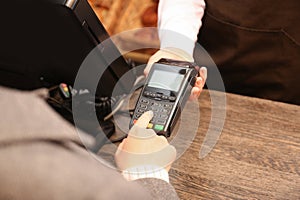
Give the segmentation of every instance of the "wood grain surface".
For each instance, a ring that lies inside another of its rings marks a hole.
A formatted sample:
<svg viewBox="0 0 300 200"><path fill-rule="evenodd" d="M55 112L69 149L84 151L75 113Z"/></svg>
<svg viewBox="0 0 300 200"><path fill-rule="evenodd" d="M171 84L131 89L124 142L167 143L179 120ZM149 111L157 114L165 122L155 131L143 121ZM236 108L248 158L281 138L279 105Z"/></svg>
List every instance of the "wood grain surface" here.
<svg viewBox="0 0 300 200"><path fill-rule="evenodd" d="M220 137L214 148L207 156L202 159L199 158L199 152L209 125L211 117L211 109L210 96L208 91L204 91L199 100L199 105L200 121L196 136L192 143L182 156L174 163L170 172L170 180L181 199L292 199L300 199L300 107L293 105L230 94L227 94L226 114L225 123ZM195 113L194 108L188 112Z"/></svg>

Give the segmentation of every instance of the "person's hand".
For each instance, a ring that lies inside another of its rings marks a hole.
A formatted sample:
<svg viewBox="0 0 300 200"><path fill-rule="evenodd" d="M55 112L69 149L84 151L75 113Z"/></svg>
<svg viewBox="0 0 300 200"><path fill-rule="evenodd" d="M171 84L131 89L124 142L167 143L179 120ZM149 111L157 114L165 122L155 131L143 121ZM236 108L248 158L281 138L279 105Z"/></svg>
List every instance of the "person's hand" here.
<svg viewBox="0 0 300 200"><path fill-rule="evenodd" d="M158 51L153 55L150 58L144 71L144 75L147 76L151 68L152 64L158 61L162 58L166 58L170 59L186 61L193 62L193 58L190 55L179 49L171 48L165 48L167 49L162 49ZM206 81L207 77L207 71L206 67L201 67L199 71L200 71L200 77L197 77L195 84L191 92L190 98L188 99L193 100L194 100L198 99Z"/></svg>
<svg viewBox="0 0 300 200"><path fill-rule="evenodd" d="M163 136L159 136L155 133L153 129L146 129L149 122L153 116L153 111L148 111L143 114L138 120L128 133L128 137L120 144L115 154L115 160L118 167L122 171L133 167L142 166L155 166L159 168L164 168L168 171L170 168L176 157L176 149L168 143L167 139Z"/></svg>

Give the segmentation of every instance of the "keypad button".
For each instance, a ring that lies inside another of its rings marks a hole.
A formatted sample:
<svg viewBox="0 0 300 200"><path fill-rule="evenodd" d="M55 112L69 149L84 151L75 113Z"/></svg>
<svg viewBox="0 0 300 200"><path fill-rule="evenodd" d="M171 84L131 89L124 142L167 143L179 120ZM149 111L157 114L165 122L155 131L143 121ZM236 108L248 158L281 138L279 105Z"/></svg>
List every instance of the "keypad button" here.
<svg viewBox="0 0 300 200"><path fill-rule="evenodd" d="M177 98L173 96L169 96L168 100L169 99L171 101L175 101L176 99Z"/></svg>
<svg viewBox="0 0 300 200"><path fill-rule="evenodd" d="M158 131L161 131L165 128L163 127L165 126L161 125L156 124L154 127L154 129Z"/></svg>
<svg viewBox="0 0 300 200"><path fill-rule="evenodd" d="M170 104L164 104L164 108L171 108L173 106Z"/></svg>
<svg viewBox="0 0 300 200"><path fill-rule="evenodd" d="M144 96L150 96L151 92L147 91L144 91L143 95L144 93Z"/></svg>
<svg viewBox="0 0 300 200"><path fill-rule="evenodd" d="M135 118L139 118L141 115L142 114L135 114Z"/></svg>
<svg viewBox="0 0 300 200"><path fill-rule="evenodd" d="M145 99L141 99L141 103L148 104L149 104L149 100Z"/></svg>
<svg viewBox="0 0 300 200"><path fill-rule="evenodd" d="M158 112L160 109L156 107L155 107L153 108L152 109L153 112Z"/></svg>
<svg viewBox="0 0 300 200"><path fill-rule="evenodd" d="M163 109L170 110L173 108L168 106L167 107L163 107L165 108Z"/></svg>
<svg viewBox="0 0 300 200"><path fill-rule="evenodd" d="M163 94L161 98L165 100L168 100L168 96L164 95Z"/></svg>
<svg viewBox="0 0 300 200"><path fill-rule="evenodd" d="M160 94L156 94L157 99L158 98L161 98L163 96Z"/></svg>
<svg viewBox="0 0 300 200"><path fill-rule="evenodd" d="M166 122L166 120L160 119L159 119L155 122L161 124L165 124Z"/></svg>
<svg viewBox="0 0 300 200"><path fill-rule="evenodd" d="M147 109L147 106L143 104L142 103L139 107L143 109Z"/></svg>
<svg viewBox="0 0 300 200"><path fill-rule="evenodd" d="M156 102L153 102L152 101L151 106L160 106L160 104Z"/></svg>
<svg viewBox="0 0 300 200"><path fill-rule="evenodd" d="M145 110L143 109L138 109L137 112L140 113L144 113Z"/></svg>
<svg viewBox="0 0 300 200"><path fill-rule="evenodd" d="M167 109L161 109L161 112L165 114L168 114L169 112L169 110Z"/></svg>
<svg viewBox="0 0 300 200"><path fill-rule="evenodd" d="M160 115L159 114L159 118L163 119L167 119L168 117L168 115L162 115L164 114Z"/></svg>
<svg viewBox="0 0 300 200"><path fill-rule="evenodd" d="M152 93L150 93L149 96L154 98L155 96L156 98L156 94Z"/></svg>
<svg viewBox="0 0 300 200"><path fill-rule="evenodd" d="M153 124L151 123L150 122L147 126L147 128L152 129L153 128Z"/></svg>

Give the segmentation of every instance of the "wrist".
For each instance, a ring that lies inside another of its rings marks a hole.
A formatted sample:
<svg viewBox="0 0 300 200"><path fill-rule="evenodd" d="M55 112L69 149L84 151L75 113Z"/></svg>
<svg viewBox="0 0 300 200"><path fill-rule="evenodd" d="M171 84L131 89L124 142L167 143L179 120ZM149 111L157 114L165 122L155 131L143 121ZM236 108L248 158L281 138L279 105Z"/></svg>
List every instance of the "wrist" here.
<svg viewBox="0 0 300 200"><path fill-rule="evenodd" d="M181 60L191 62L195 61L194 60L193 55L189 53L183 49L176 47L162 47L161 46L160 51L167 53L167 54L171 54L175 56L177 60Z"/></svg>

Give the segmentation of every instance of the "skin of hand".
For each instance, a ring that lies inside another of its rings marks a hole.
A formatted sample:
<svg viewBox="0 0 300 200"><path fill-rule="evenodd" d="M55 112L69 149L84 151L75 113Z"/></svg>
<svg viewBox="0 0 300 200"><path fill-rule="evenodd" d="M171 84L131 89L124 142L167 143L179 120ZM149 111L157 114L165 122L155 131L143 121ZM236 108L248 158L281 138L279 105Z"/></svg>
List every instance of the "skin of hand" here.
<svg viewBox="0 0 300 200"><path fill-rule="evenodd" d="M177 60L181 60L186 61L193 62L193 58L190 55L179 49L173 48L164 48L166 49L161 49L157 51L154 55L151 56L144 71L144 75L147 76L153 63L154 63L161 59L161 58L165 58ZM198 99L207 79L207 71L206 67L201 67L199 71L200 71L200 77L197 77L195 84L191 92L190 98L188 99L193 100L194 100Z"/></svg>
<svg viewBox="0 0 300 200"><path fill-rule="evenodd" d="M128 137L121 142L115 154L115 159L117 167L121 170L125 170L133 167L149 165L158 167L159 168L165 168L168 172L176 157L176 150L173 146L168 143L167 139L163 136L159 136L155 133L153 129L146 129L149 122L153 116L153 111L147 111L142 115L128 133Z"/></svg>

